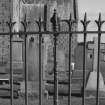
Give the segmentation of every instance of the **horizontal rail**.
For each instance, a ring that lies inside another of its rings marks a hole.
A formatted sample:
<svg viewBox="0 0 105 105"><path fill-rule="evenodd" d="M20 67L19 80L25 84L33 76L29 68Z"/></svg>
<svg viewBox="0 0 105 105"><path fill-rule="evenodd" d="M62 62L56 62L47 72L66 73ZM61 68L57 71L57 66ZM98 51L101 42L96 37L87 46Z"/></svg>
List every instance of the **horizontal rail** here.
<svg viewBox="0 0 105 105"><path fill-rule="evenodd" d="M29 31L27 32L13 32L10 34L14 35L25 34L29 35L36 34L71 34L69 33L76 34L85 34L83 33L92 34L97 34L98 33L105 34L105 31L70 31L72 32L66 31L55 32L49 31L45 31L39 32L33 31ZM7 32L2 32L4 33L0 33L0 35L5 35L7 36L11 33Z"/></svg>

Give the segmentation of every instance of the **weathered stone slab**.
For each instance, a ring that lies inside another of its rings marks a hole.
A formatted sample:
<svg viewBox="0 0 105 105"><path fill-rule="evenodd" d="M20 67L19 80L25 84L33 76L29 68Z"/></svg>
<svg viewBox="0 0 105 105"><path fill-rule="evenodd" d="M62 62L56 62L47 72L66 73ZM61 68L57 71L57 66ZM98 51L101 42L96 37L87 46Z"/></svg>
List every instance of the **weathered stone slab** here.
<svg viewBox="0 0 105 105"><path fill-rule="evenodd" d="M98 75L97 77L98 73L97 75L98 71L98 37L94 37L94 48L93 46L94 50L94 54L93 65L93 70L92 73L91 71L87 82L86 89L87 91L97 91L97 81ZM103 77L100 71L99 72L99 85L98 83L99 87L99 92L102 92L102 90L104 94L105 92L105 86ZM91 93L92 92L90 92L90 93Z"/></svg>

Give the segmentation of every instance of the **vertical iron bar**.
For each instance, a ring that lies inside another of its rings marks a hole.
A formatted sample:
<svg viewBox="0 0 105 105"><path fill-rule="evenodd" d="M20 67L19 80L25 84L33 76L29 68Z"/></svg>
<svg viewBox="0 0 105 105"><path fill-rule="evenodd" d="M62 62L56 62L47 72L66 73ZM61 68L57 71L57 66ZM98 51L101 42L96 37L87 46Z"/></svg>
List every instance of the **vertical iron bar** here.
<svg viewBox="0 0 105 105"><path fill-rule="evenodd" d="M57 70L56 67L57 69L56 60L56 43L57 39L56 38L56 34L54 34L54 105L57 105L58 103L58 83L57 74Z"/></svg>
<svg viewBox="0 0 105 105"><path fill-rule="evenodd" d="M41 43L42 39L42 34L39 34L39 105L42 105L42 71L41 67L42 67L41 63L43 62L41 62L42 56L41 58L41 53L42 43L41 45L42 41ZM41 32L41 17L39 17L39 32Z"/></svg>
<svg viewBox="0 0 105 105"><path fill-rule="evenodd" d="M24 64L25 76L25 105L28 105L28 86L27 81L28 83L28 77L27 64L27 34L25 34L24 39L25 47L24 51L25 50L24 54L25 53L24 57L25 55L24 61L25 59ZM26 28L25 26L24 32L26 32Z"/></svg>
<svg viewBox="0 0 105 105"><path fill-rule="evenodd" d="M69 92L68 99L68 105L71 105L71 65L72 59L72 55L71 50L72 52L71 48L72 49L71 43L72 33L71 33L69 35L69 83L68 94ZM73 23L72 18L70 13L70 17L69 22L67 19L67 22L69 26L69 31L71 32L72 28Z"/></svg>
<svg viewBox="0 0 105 105"><path fill-rule="evenodd" d="M93 71L93 66L94 62L93 64L94 60L94 49L92 49L92 69Z"/></svg>
<svg viewBox="0 0 105 105"><path fill-rule="evenodd" d="M22 24L24 28L24 34L25 32L24 37L24 67L25 81L25 105L28 105L28 82L27 84L28 80L28 76L27 65L27 36L26 32L28 23L26 19L26 13L25 16L24 21L21 21Z"/></svg>
<svg viewBox="0 0 105 105"><path fill-rule="evenodd" d="M85 74L86 70L86 37L87 35L88 34L84 33L84 40L83 53L83 95L82 104L85 105L85 85L86 73ZM86 30L83 31L86 32Z"/></svg>
<svg viewBox="0 0 105 105"><path fill-rule="evenodd" d="M72 33L70 33L69 36L69 88L68 93L69 91L68 101L68 105L71 105L71 63L72 59L71 54L71 39ZM70 29L70 31L71 31L71 30Z"/></svg>
<svg viewBox="0 0 105 105"><path fill-rule="evenodd" d="M73 9L74 15L74 19L77 20L77 1L75 0L73 0Z"/></svg>
<svg viewBox="0 0 105 105"><path fill-rule="evenodd" d="M99 78L100 74L99 76L100 70L100 45L101 33L100 33L98 35L98 55L96 56L98 56L97 69L97 87L96 100L96 105L99 105ZM99 31L100 32L100 29Z"/></svg>
<svg viewBox="0 0 105 105"><path fill-rule="evenodd" d="M83 91L82 89L83 96L82 101L82 105L85 105L85 92L86 78L86 43L87 31L87 27L90 22L91 21L87 21L87 14L85 12L84 20L81 20L82 25L83 23L84 31L84 39L83 52Z"/></svg>
<svg viewBox="0 0 105 105"><path fill-rule="evenodd" d="M57 35L58 34L54 33L54 105L58 105L58 79L57 75L58 77L57 70L56 57L56 45L57 39ZM57 18L56 9L54 9L54 12L52 18L50 20L52 24L53 30L53 32L56 32L57 30Z"/></svg>
<svg viewBox="0 0 105 105"><path fill-rule="evenodd" d="M8 22L6 22L9 28L10 40L10 97L11 97L10 101L11 105L13 105L13 74L12 61L12 29L14 25L16 22L12 22L11 15L10 17L10 21Z"/></svg>
<svg viewBox="0 0 105 105"><path fill-rule="evenodd" d="M45 4L44 7L44 31L48 30L47 29L47 4Z"/></svg>
<svg viewBox="0 0 105 105"><path fill-rule="evenodd" d="M11 35L12 31L11 33L12 27L10 27L10 86L11 92L10 90L11 100L11 105L13 105L13 75L12 62L12 33Z"/></svg>
<svg viewBox="0 0 105 105"><path fill-rule="evenodd" d="M105 21L102 21L101 17L101 13L99 13L99 17L98 22L96 19L95 21L98 27L98 55L96 56L98 56L97 60L98 58L97 67L97 85L96 98L96 105L99 105L99 84L100 80L99 82L100 77L100 73L99 75L100 71L100 49L101 35L101 29L102 25Z"/></svg>
<svg viewBox="0 0 105 105"><path fill-rule="evenodd" d="M58 73L57 73L57 61L56 61L56 44L57 44L57 34L54 34L54 91L56 92L54 93L54 105L58 105ZM56 29L57 26L56 26L57 25L57 17L56 17L56 13L55 13L55 21L56 21L56 23L55 23L56 25L55 25L55 29L53 30L55 32L58 30ZM56 12L56 11L55 11Z"/></svg>

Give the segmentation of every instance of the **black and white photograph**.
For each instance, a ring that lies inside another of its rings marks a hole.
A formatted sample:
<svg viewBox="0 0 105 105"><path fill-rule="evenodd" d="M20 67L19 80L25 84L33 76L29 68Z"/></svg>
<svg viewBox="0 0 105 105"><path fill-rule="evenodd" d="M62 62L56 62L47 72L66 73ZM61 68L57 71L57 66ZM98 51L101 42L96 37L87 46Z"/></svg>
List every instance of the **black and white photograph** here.
<svg viewBox="0 0 105 105"><path fill-rule="evenodd" d="M105 42L105 0L0 0L0 105L105 105Z"/></svg>

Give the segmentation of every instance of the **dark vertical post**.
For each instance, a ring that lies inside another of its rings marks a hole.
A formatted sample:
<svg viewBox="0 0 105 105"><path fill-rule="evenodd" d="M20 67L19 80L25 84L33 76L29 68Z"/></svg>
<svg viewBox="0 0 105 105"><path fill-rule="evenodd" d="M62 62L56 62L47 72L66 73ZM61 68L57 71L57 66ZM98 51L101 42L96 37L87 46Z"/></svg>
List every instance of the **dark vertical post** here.
<svg viewBox="0 0 105 105"><path fill-rule="evenodd" d="M42 97L43 99L42 94L43 96L42 91L42 52L41 54L42 50L42 40L41 27L42 23L41 19L41 15L39 18L39 21L36 21L37 24L39 28L39 105L42 105L42 100L43 102Z"/></svg>
<svg viewBox="0 0 105 105"><path fill-rule="evenodd" d="M24 38L24 63L25 77L25 105L28 105L28 86L27 81L28 83L28 77L27 64L27 36L26 31L28 23L26 19L26 14L24 19L25 20L21 22L24 28L24 35L25 33Z"/></svg>
<svg viewBox="0 0 105 105"><path fill-rule="evenodd" d="M84 21L81 20L82 25L83 23L84 31L83 29L84 33L84 39L83 52L83 92L82 90L83 96L82 101L82 105L85 105L85 92L86 78L86 72L85 74L86 70L86 43L87 31L86 33L87 29L87 25L88 25L90 21L87 21L87 16L85 12Z"/></svg>
<svg viewBox="0 0 105 105"><path fill-rule="evenodd" d="M83 53L83 105L85 105L85 87L86 75L85 70L86 72L86 39L87 35L88 34L84 33L84 40ZM84 31L86 31L85 29Z"/></svg>
<svg viewBox="0 0 105 105"><path fill-rule="evenodd" d="M68 94L69 92L68 99L68 105L71 105L71 67L72 57L71 54L72 56L71 51L72 51L71 48L71 43L72 33L69 33L69 83ZM69 32L73 31L72 30L72 25L73 23L71 15L70 14L70 18L68 23L69 25Z"/></svg>
<svg viewBox="0 0 105 105"><path fill-rule="evenodd" d="M24 67L25 71L25 99L26 103L25 101L26 105L28 105L28 86L27 81L28 83L28 77L27 64L27 34L25 34L25 39L24 40L25 46L25 50L24 48L25 52L25 56L24 54L25 58L24 60L25 60L24 65L25 69ZM25 33L26 31L26 26L24 31Z"/></svg>
<svg viewBox="0 0 105 105"><path fill-rule="evenodd" d="M58 85L57 72L56 58L56 45L57 39L57 35L58 34L54 33L54 105L58 105ZM57 32L57 17L56 10L54 10L54 13L50 21L51 21L53 28L53 32Z"/></svg>
<svg viewBox="0 0 105 105"><path fill-rule="evenodd" d="M10 94L11 100L10 101L11 105L13 105L13 74L12 61L12 29L15 23L16 22L12 22L12 20L10 16L10 20L11 21L7 22L8 27L9 27L10 41L10 91L11 89Z"/></svg>
<svg viewBox="0 0 105 105"><path fill-rule="evenodd" d="M13 105L13 75L12 62L12 34L11 33L12 29L11 28L13 27L10 27L10 82L11 92L10 96L11 94L11 105Z"/></svg>
<svg viewBox="0 0 105 105"><path fill-rule="evenodd" d="M73 0L73 7L74 15L74 19L77 20L78 19L78 15L77 12L78 14L77 7L78 9L77 4L77 0Z"/></svg>
<svg viewBox="0 0 105 105"><path fill-rule="evenodd" d="M100 29L97 31L99 31L98 36L98 55L96 56L98 56L97 69L97 86L96 99L96 105L99 105L99 80L100 76L99 78L100 74L99 76L100 70L100 42L101 36Z"/></svg>
<svg viewBox="0 0 105 105"><path fill-rule="evenodd" d="M92 49L92 69L93 71L93 66L94 62L93 64L94 60L94 49Z"/></svg>
<svg viewBox="0 0 105 105"><path fill-rule="evenodd" d="M46 32L47 28L47 5L48 4L44 5L44 29Z"/></svg>
<svg viewBox="0 0 105 105"><path fill-rule="evenodd" d="M41 63L42 57L40 56L42 56L41 52L42 46L42 34L40 33L39 35L39 105L42 105L42 63L41 65L42 61ZM39 33L40 31L41 33L41 16L39 19Z"/></svg>
<svg viewBox="0 0 105 105"><path fill-rule="evenodd" d="M101 29L102 25L105 21L102 21L101 18L101 14L100 12L98 22L96 19L95 21L98 27L98 55L96 56L98 56L97 69L97 86L96 99L96 105L99 105L99 82L100 74L99 76L100 70L100 48L101 34Z"/></svg>

